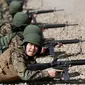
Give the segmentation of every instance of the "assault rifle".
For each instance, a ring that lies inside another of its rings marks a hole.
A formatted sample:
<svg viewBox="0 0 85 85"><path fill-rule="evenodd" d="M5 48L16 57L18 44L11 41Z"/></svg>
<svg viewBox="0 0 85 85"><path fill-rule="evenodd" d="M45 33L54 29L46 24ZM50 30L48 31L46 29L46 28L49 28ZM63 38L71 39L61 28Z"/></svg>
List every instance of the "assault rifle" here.
<svg viewBox="0 0 85 85"><path fill-rule="evenodd" d="M55 56L54 47L59 44L73 44L81 42L85 42L85 40L74 39L68 40L56 40L52 38L50 39L44 39L44 45L43 46L47 48L51 56Z"/></svg>
<svg viewBox="0 0 85 85"><path fill-rule="evenodd" d="M56 59L54 59L51 63L47 63L37 64L30 64L28 65L28 69L33 71L36 70L43 70L47 68L54 67L58 68L58 67L64 71L62 72L61 73L61 74L64 79L62 80L66 81L70 80L69 76L68 69L70 66L83 65L85 65L85 60L73 60L65 61L67 60L63 61L60 61Z"/></svg>
<svg viewBox="0 0 85 85"><path fill-rule="evenodd" d="M37 85L43 85L46 84L44 85L50 84L48 85L59 84L63 84L61 85L66 84L79 84L77 85L81 84L85 84L85 79L75 79L64 81L65 80L53 79L46 79L44 80L40 80L28 81L24 81L22 80L13 82L9 81L11 82L0 82L0 84L3 84L1 85L6 84L24 84Z"/></svg>
<svg viewBox="0 0 85 85"><path fill-rule="evenodd" d="M36 19L34 15L42 14L55 12L58 11L63 11L65 9L57 9L59 10L54 9L51 9L47 10L40 10L32 11L28 10L27 13L29 16L30 21L29 19L30 23L29 21L30 24L33 18L34 23L37 23Z"/></svg>
<svg viewBox="0 0 85 85"><path fill-rule="evenodd" d="M54 24L42 23L31 23L38 26L41 28L43 29L41 30L45 29L58 28L66 27L67 25L67 27L70 26L77 26L79 24L67 24L69 23L61 24Z"/></svg>
<svg viewBox="0 0 85 85"><path fill-rule="evenodd" d="M30 23L34 25L36 25L39 26L43 30L43 29L51 29L51 28L61 28L61 27L66 27L66 26L77 26L78 24L68 24L68 23L65 23L65 24ZM25 24L22 26L18 28L16 27L15 28L13 27L12 31L13 30L13 32L23 31L27 25L29 25L29 24ZM12 26L13 26L13 25Z"/></svg>

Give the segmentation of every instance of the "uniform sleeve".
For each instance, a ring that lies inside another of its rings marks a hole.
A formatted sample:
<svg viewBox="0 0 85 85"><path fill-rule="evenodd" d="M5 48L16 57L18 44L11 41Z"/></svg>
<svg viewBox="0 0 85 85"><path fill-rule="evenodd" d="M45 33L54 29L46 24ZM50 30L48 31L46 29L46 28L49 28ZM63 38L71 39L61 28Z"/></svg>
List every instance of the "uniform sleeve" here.
<svg viewBox="0 0 85 85"><path fill-rule="evenodd" d="M28 69L27 68L25 65L24 59L23 59L21 54L20 56L18 52L13 52L12 55L12 60L14 67L17 71L19 77L23 80L25 80L25 81L38 79L48 77L48 72L44 70L41 71L41 70L36 71L32 71Z"/></svg>
<svg viewBox="0 0 85 85"><path fill-rule="evenodd" d="M9 43L13 36L15 36L15 33L11 33L13 34L9 34L0 38L0 44L2 47L2 49L8 48L9 47Z"/></svg>
<svg viewBox="0 0 85 85"><path fill-rule="evenodd" d="M12 37L9 43L9 47L16 47L16 48L22 45L23 42L21 41L23 41L22 36L23 38L22 34L18 33L15 33L14 37Z"/></svg>

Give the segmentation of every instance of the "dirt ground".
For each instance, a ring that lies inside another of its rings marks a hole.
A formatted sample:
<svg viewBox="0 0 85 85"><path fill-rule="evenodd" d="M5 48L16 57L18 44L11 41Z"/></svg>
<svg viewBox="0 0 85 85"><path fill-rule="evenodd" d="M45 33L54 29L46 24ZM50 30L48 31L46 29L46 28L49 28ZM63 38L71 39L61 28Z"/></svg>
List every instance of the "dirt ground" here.
<svg viewBox="0 0 85 85"><path fill-rule="evenodd" d="M84 34L85 30L85 4L84 6L85 0L57 0L28 0L28 8L32 8L36 10L47 9L64 9L64 11L59 11L52 13L38 15L36 19L37 19L37 22L50 23L56 24L60 23L60 24L68 22L70 24L78 24L78 26L71 26L60 28L49 29L44 31L44 37L49 38L54 38L58 40L71 39L76 39L74 38L78 39L85 40L85 35L84 37L85 33ZM85 50L84 45L85 47L85 42L79 42L81 43L66 45L64 45L60 48L55 47L55 52L57 52L57 55L56 55L59 59L60 60L72 60L72 59L74 60L85 59ZM73 74L74 76L69 79L85 79L85 65L81 65L83 66L74 66L69 68L69 73ZM44 62L48 62L53 58L44 57L46 58L40 59L40 63L41 61Z"/></svg>
<svg viewBox="0 0 85 85"><path fill-rule="evenodd" d="M85 0L28 0L27 6L28 4L27 8L32 8L36 10L45 9L51 9L55 8L58 9L64 9L64 11L59 11L52 13L42 14L37 16L37 22L58 24L59 22L60 24L68 22L70 24L78 24L78 26L71 26L60 28L49 29L44 31L44 37L49 38L53 38L59 40L69 39L73 39L77 38L78 39L85 40L85 35L84 37L85 33L84 33L85 31ZM59 58L59 60L72 60L72 59L74 60L85 59L85 50L84 45L85 47L85 42L79 42L81 43L67 45L63 45L63 46L59 48L55 47L55 51L57 55L55 56ZM69 74L70 72L73 76L72 75L70 79L85 79L85 65L81 65L83 66L74 66L69 68ZM42 58L38 59L43 62L48 62L52 59L53 59L52 57L48 58L50 57L43 57L45 58L40 59ZM57 85L61 85L61 84L55 84ZM65 85L63 83L62 85ZM69 85L71 85L70 83ZM83 85L85 85L84 83Z"/></svg>

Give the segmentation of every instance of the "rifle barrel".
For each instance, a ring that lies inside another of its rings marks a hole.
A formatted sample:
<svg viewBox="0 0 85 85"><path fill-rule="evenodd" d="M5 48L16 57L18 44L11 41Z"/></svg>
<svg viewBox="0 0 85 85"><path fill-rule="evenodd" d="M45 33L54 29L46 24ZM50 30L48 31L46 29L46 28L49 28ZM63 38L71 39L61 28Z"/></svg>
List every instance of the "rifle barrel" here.
<svg viewBox="0 0 85 85"><path fill-rule="evenodd" d="M66 24L66 26L75 26L79 24L77 24Z"/></svg>
<svg viewBox="0 0 85 85"><path fill-rule="evenodd" d="M71 60L70 63L70 65L74 66L75 65L85 65L85 60Z"/></svg>
<svg viewBox="0 0 85 85"><path fill-rule="evenodd" d="M51 39L53 40L49 39L51 40L45 40L44 45L50 45L48 44L53 45L57 45L58 43L67 44L72 44L81 42L85 42L78 39L65 40L57 40Z"/></svg>
<svg viewBox="0 0 85 85"><path fill-rule="evenodd" d="M75 26L79 24L44 24L43 27L46 28L56 28L69 26Z"/></svg>
<svg viewBox="0 0 85 85"><path fill-rule="evenodd" d="M43 10L41 11L37 11L34 13L39 14L46 13L55 12L57 10Z"/></svg>
<svg viewBox="0 0 85 85"><path fill-rule="evenodd" d="M81 41L78 39L73 39L69 40L57 40L54 42L58 42L64 44L70 44L75 43L79 43Z"/></svg>
<svg viewBox="0 0 85 85"><path fill-rule="evenodd" d="M31 14L41 14L54 12L59 11L63 11L64 9L55 10L57 9L51 9L49 10L41 10L30 12L28 13Z"/></svg>
<svg viewBox="0 0 85 85"><path fill-rule="evenodd" d="M54 28L65 27L67 25L65 24L46 24L42 26L45 28Z"/></svg>
<svg viewBox="0 0 85 85"><path fill-rule="evenodd" d="M74 60L62 61L55 61L50 64L54 67L56 66L57 68L59 66L63 68L64 67L72 66L81 65L85 65L85 59L81 59L83 60Z"/></svg>

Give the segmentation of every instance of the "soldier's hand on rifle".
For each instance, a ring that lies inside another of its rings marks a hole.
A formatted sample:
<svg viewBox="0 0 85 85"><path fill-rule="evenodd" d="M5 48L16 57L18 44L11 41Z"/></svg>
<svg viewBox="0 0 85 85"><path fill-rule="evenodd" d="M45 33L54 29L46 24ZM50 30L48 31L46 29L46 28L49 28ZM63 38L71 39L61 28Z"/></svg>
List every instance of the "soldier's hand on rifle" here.
<svg viewBox="0 0 85 85"><path fill-rule="evenodd" d="M51 68L47 70L49 75L49 77L55 77L60 73L64 71L62 70L60 70Z"/></svg>

